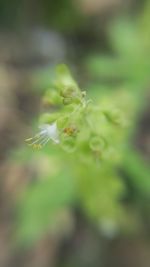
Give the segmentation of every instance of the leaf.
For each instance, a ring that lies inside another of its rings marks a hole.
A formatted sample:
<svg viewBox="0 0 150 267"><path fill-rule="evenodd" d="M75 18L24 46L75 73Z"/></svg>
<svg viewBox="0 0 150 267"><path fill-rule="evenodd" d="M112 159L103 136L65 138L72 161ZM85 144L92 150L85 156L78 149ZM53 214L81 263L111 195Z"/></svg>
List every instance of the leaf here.
<svg viewBox="0 0 150 267"><path fill-rule="evenodd" d="M74 184L72 179L66 174L63 173L56 176L45 179L32 186L29 186L20 199L18 209L19 213L17 235L19 241L25 243L30 243L34 241L41 236L42 233L47 231L50 226L55 223L55 215L65 207L66 207L72 203L74 198Z"/></svg>
<svg viewBox="0 0 150 267"><path fill-rule="evenodd" d="M123 163L123 166L131 181L134 187L138 194L145 198L150 196L150 169L148 165L142 158L139 154L139 153L133 150L129 149L125 155Z"/></svg>

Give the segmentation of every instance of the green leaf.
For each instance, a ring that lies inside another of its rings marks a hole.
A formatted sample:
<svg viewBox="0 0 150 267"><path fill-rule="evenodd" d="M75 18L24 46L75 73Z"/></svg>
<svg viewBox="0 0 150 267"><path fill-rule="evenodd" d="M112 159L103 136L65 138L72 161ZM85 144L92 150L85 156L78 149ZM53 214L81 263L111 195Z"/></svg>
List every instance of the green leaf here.
<svg viewBox="0 0 150 267"><path fill-rule="evenodd" d="M50 227L55 223L55 217L59 211L61 211L64 207L68 207L73 202L74 198L74 183L72 179L66 174L62 173L54 177L49 177L28 187L24 193L19 201L18 211L19 211L18 225L17 232L17 236L19 241L27 244L32 242L39 238L43 232L47 232Z"/></svg>
<svg viewBox="0 0 150 267"><path fill-rule="evenodd" d="M144 197L149 197L150 195L150 169L147 163L142 158L138 152L130 149L126 152L123 163L123 166L131 181L137 193Z"/></svg>

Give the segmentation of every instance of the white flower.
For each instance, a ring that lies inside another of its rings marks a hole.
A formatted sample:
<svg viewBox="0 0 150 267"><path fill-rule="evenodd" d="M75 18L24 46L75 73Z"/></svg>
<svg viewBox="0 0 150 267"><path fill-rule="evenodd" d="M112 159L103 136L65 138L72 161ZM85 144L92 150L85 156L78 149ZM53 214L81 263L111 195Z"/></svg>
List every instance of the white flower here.
<svg viewBox="0 0 150 267"><path fill-rule="evenodd" d="M29 145L33 146L35 148L39 148L39 149L43 146L49 141L51 140L55 143L58 144L60 142L59 138L59 134L56 122L55 122L51 124L46 124L39 126L40 130L41 131L32 138L26 139Z"/></svg>

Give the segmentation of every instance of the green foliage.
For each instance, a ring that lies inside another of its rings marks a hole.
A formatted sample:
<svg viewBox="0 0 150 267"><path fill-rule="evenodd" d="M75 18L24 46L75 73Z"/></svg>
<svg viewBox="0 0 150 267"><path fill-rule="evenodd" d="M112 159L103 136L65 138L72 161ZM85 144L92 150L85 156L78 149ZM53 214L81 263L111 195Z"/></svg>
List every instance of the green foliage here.
<svg viewBox="0 0 150 267"><path fill-rule="evenodd" d="M137 196L136 195L137 198L141 197L144 198L149 199L150 195L150 178L149 180L150 174L150 169L148 165L148 162L145 162L143 158L139 154L138 152L130 149L128 152L128 149L124 155L124 157L123 166L126 172L126 173L131 181L132 185L135 189Z"/></svg>
<svg viewBox="0 0 150 267"><path fill-rule="evenodd" d="M81 26L83 23L83 19L81 15L73 1L68 0L64 0L60 2L61 1L57 0L54 2L46 0L45 1L43 11L43 20L46 21L47 24L53 26L51 27L56 28L59 30L67 32L68 31L73 30L77 28L81 28ZM40 2L43 4L43 1Z"/></svg>
<svg viewBox="0 0 150 267"><path fill-rule="evenodd" d="M22 241L27 240L29 241L37 239L41 233L50 229L51 221L54 225L57 217L57 212L61 212L64 208L69 209L74 206L78 206L82 211L92 222L103 230L104 222L109 222L113 225L115 229L120 229L127 222L131 221L136 224L134 214L129 214L123 205L121 200L128 194L123 178L118 169L125 169L130 178L130 181L141 197L145 195L149 196L149 167L145 165L137 154L133 150L129 149L129 138L133 132L137 117L141 107L141 100L143 96L143 89L149 80L148 72L149 68L149 56L145 49L145 43L141 38L140 27L138 28L136 23L132 23L127 20L119 20L113 27L111 34L112 45L115 52L113 56L95 56L89 57L86 63L88 66L89 72L94 81L90 84L91 94L93 99L88 99L85 92L80 90L79 86L72 77L69 70L64 64L57 67L54 81L43 97L43 101L49 106L49 112L41 115L39 121L40 124L46 124L48 128L41 128L47 133L46 137L50 142L41 150L34 152L30 152L37 163L38 168L45 166L41 160L36 160L37 155L45 159L50 167L47 171L47 176L39 171L38 177L43 181L38 182L32 186L27 187L26 191L20 199L19 211L20 217L18 231L20 237ZM40 148L43 144L43 132L40 132L37 136L28 140L31 146ZM104 231L111 235L111 227ZM96 78L100 78L99 83L94 83ZM59 172L51 172L51 167ZM93 88L97 88L95 94Z"/></svg>
<svg viewBox="0 0 150 267"><path fill-rule="evenodd" d="M30 242L39 236L42 230L46 231L51 223L51 217L53 224L55 221L55 212L60 211L65 207L69 207L70 204L79 205L85 214L95 223L99 225L103 221L107 221L111 220L115 224L119 223L122 216L122 210L120 201L125 191L124 186L119 176L117 169L121 162L122 152L127 135L127 131L129 124L129 119L127 115L125 105L120 106L117 98L117 94L113 94L109 97L102 97L94 103L92 100L87 99L85 92L80 90L78 86L72 77L68 69L65 65L59 65L56 70L56 75L52 89L48 89L42 98L49 103L49 113L42 114L39 121L50 126L50 137L52 150L48 146L36 152L43 157L45 154L50 166L54 156L59 158L61 163L59 166L54 165L53 168L59 170L57 175L52 174L42 175L42 181L28 188L21 198L19 207L20 211L20 215L18 235L22 239ZM38 147L44 143L39 134L35 138L26 140L34 147ZM55 142L57 133L59 136L59 142Z"/></svg>
<svg viewBox="0 0 150 267"><path fill-rule="evenodd" d="M81 28L81 24L85 24L83 17L80 13L78 9L72 0L65 0L61 1L57 0L53 1L45 0L39 0L36 6L36 10L35 7L33 13L34 1L28 1L24 2L23 0L14 0L12 3L8 0L0 0L0 25L5 27L19 29L25 26L38 25L45 25L52 28L62 32L69 32L73 30L79 29Z"/></svg>
<svg viewBox="0 0 150 267"><path fill-rule="evenodd" d="M140 25L138 21L134 21L129 18L119 18L111 25L109 34L110 38L110 43L112 47L113 54L109 56L92 55L87 58L86 64L88 67L90 74L94 77L98 77L105 81L107 80L109 82L109 88L111 89L114 82L118 87L124 86L126 90L128 89L136 92L137 95L139 90L140 92L146 86L149 79L150 58L149 54L148 43L143 37L143 33L141 29L142 22ZM146 23L143 25L146 27Z"/></svg>
<svg viewBox="0 0 150 267"><path fill-rule="evenodd" d="M36 184L29 187L27 191L21 196L21 206L19 207L20 211L18 219L19 225L21 225L17 233L17 237L19 241L22 240L28 244L34 241L41 236L41 234L49 229L54 229L54 225L55 225L57 221L57 217L59 213L66 205L70 205L72 203L74 195L74 189L73 187L74 183L72 179L68 176L66 171L65 173L61 171L62 172L52 177L43 177L43 179Z"/></svg>
<svg viewBox="0 0 150 267"><path fill-rule="evenodd" d="M108 99L115 91L117 99L120 103L121 110L124 109L126 116L132 120L131 127L127 130L129 139L126 143L125 148L122 152L123 159L120 165L120 167L127 177L130 189L127 195L132 203L134 209L137 209L140 215L140 209L145 210L145 206L149 215L149 199L150 191L149 176L150 170L149 166L135 148L131 145L131 141L134 139L134 133L136 130L136 126L142 111L145 105L144 93L150 82L149 74L150 64L150 48L149 35L150 25L149 21L150 9L150 2L148 1L143 11L144 11L138 19L134 20L130 18L119 18L110 27L109 35L113 53L109 55L91 55L87 57L85 64L87 69L90 74L90 84L88 87L89 91L93 93L93 97L104 96Z"/></svg>

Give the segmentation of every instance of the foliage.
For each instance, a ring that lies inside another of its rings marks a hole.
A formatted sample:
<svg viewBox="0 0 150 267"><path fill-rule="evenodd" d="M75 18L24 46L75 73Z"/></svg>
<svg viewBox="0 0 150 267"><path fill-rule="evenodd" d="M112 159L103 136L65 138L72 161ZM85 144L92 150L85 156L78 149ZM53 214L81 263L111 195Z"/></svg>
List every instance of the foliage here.
<svg viewBox="0 0 150 267"><path fill-rule="evenodd" d="M150 9L149 0L147 3L141 15L136 20L132 18L120 18L114 21L110 28L109 35L112 48L112 55L95 55L91 54L86 60L85 64L90 75L90 84L88 87L88 91L93 92L93 96L97 97L97 95L109 95L113 92L118 91L120 95L119 100L121 106L126 103L127 107L128 116L132 116L132 127L128 128L129 139L126 144L126 148L123 154L123 160L120 167L127 177L129 185L132 189L130 193L130 189L127 194L130 199L132 199L132 204L136 207L137 203L141 203L141 206L145 204L145 200L149 202L149 196L150 192L148 159L144 159L137 149L135 149L134 140L137 129L137 122L138 124L146 104L145 93L149 84L149 78L150 60L149 51L150 47L149 38L149 19ZM147 205L147 213L149 213L150 209L149 205Z"/></svg>
<svg viewBox="0 0 150 267"><path fill-rule="evenodd" d="M134 188L140 192L140 196L148 195L150 191L149 176L149 168L144 166L141 159L130 146L129 140L134 133L134 129L141 107L140 101L143 97L143 89L147 84L149 80L148 74L149 68L149 54L146 49L144 40L141 37L142 33L137 23L130 22L129 20L119 20L114 26L111 32L111 38L114 52L113 56L102 56L96 55L88 58L86 65L93 80L88 88L93 99L92 100L87 98L85 91L81 91L79 87L72 77L69 71L65 65L61 65L57 67L55 80L51 87L45 93L43 100L44 105L49 106L49 112L42 114L39 120L39 124L53 125L55 123L59 137L59 142L56 142L55 133L50 135L51 142L44 147L33 154L32 149L30 151L39 171L38 175L41 180L33 185L26 188L26 192L22 195L19 201L19 218L18 235L24 241L36 240L44 231L52 231L59 212L64 209L71 210L75 207L80 208L85 215L106 234L110 236L114 234L125 225L130 227L132 220L136 226L136 217L127 210L121 201L127 194L127 187L119 170L126 169ZM30 139L29 143L34 147L42 146L43 139L35 139L41 135L37 135L34 139ZM47 162L46 168L43 168L45 162ZM96 78L99 82L95 82Z"/></svg>
<svg viewBox="0 0 150 267"><path fill-rule="evenodd" d="M112 95L110 99L105 97L101 98L97 103L87 99L85 92L80 90L78 86L72 78L69 71L66 66L62 65L57 67L57 75L53 87L47 90L43 98L44 103L49 104L50 113L45 113L40 116L39 123L44 125L56 123L59 134L59 144L56 144L54 139L53 147L54 151L48 161L52 160L55 153L61 160L61 167L55 165L52 167L58 169L57 175L52 175L47 174L45 179L28 189L22 199L22 203L20 209L20 220L21 226L19 235L27 239L40 234L41 230L49 226L51 219L55 214L58 209L63 209L65 204L68 208L71 204L78 205L83 209L84 213L94 221L98 223L111 220L114 224L122 218L122 210L120 200L124 192L124 187L118 173L117 168L120 164L124 147L124 141L127 135L127 127L129 123L129 119L126 113L126 107L124 104L121 109L117 100L116 95ZM43 139L36 134L36 138L27 140L32 147L37 148L43 144ZM40 154L46 153L44 149L36 152ZM47 144L46 152L50 154L49 149Z"/></svg>

